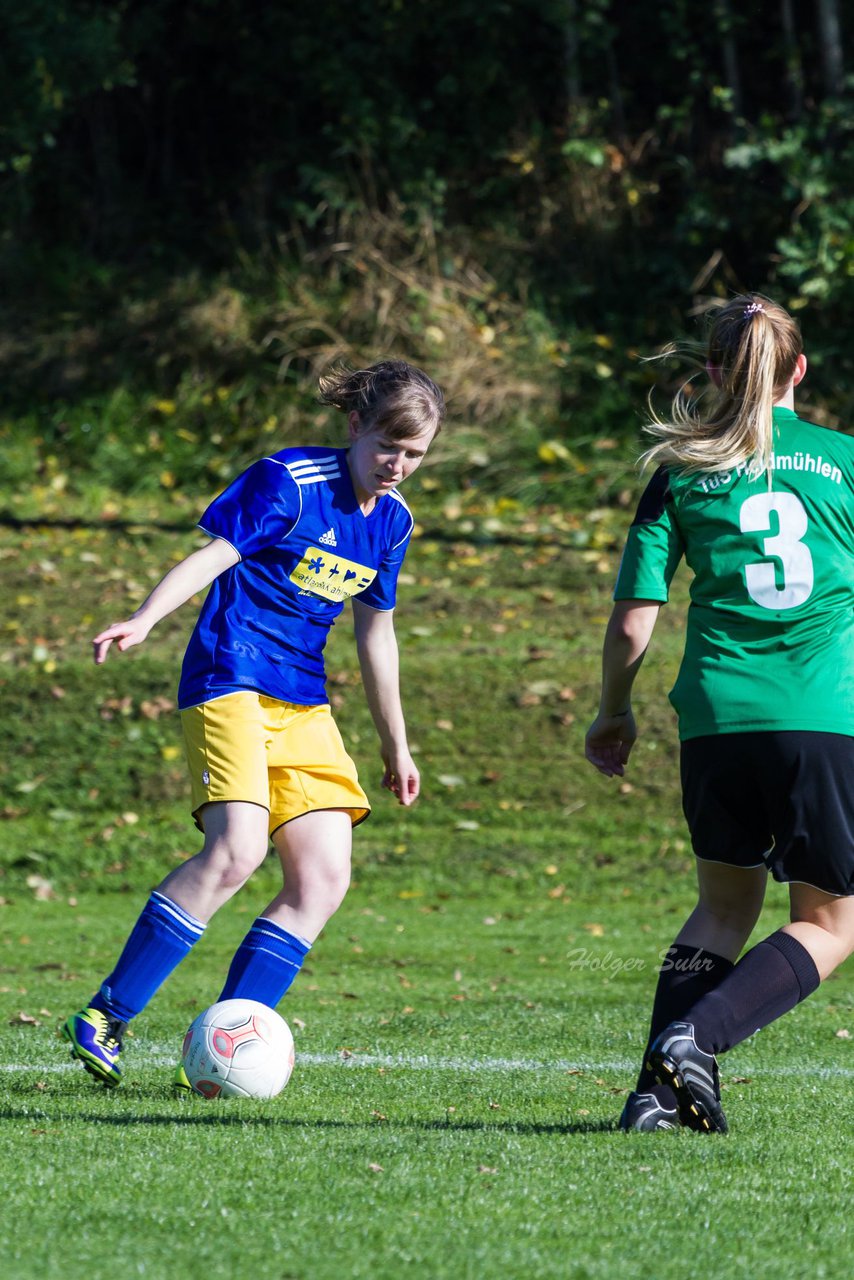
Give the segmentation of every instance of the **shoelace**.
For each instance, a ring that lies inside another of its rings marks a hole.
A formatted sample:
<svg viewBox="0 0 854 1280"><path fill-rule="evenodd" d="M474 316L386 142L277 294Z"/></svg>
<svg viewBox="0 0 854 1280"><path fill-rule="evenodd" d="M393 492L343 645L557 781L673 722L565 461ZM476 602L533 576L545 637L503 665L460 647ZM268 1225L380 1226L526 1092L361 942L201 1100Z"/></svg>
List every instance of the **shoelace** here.
<svg viewBox="0 0 854 1280"><path fill-rule="evenodd" d="M102 1048L109 1052L120 1051L123 1046L122 1034L126 1025L116 1020L108 1019L105 1031L96 1037L99 1044Z"/></svg>

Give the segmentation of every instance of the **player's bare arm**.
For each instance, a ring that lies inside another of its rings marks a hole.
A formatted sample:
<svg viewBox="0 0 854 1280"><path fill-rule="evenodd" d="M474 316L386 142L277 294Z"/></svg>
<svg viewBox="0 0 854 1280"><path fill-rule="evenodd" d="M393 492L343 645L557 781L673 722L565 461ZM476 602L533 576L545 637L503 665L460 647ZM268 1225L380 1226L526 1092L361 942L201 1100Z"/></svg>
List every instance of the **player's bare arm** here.
<svg viewBox="0 0 854 1280"><path fill-rule="evenodd" d="M112 624L97 635L93 640L94 662L100 666L105 660L114 641L120 653L143 642L155 624L206 587L220 574L238 562L240 554L223 538L214 538L203 547L189 555L165 575L137 611L127 620Z"/></svg>
<svg viewBox="0 0 854 1280"><path fill-rule="evenodd" d="M402 805L408 806L417 798L420 788L420 777L409 750L399 688L399 655L393 620L393 610L379 611L354 599L353 604L354 627L358 654L367 701L381 743L381 754L385 767L382 785L394 793Z"/></svg>
<svg viewBox="0 0 854 1280"><path fill-rule="evenodd" d="M587 733L585 745L586 758L605 776L622 776L637 735L636 726L631 706L631 692L654 630L660 607L658 602L638 600L617 601L606 629L602 662L602 689L599 713Z"/></svg>

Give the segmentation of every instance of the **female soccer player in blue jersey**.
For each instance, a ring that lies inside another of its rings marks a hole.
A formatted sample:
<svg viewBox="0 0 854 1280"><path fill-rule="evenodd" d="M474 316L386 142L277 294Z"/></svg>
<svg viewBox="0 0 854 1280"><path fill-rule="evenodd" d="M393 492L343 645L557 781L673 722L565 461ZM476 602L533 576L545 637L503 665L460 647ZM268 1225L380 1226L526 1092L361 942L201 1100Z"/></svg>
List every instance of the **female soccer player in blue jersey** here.
<svg viewBox="0 0 854 1280"><path fill-rule="evenodd" d="M808 997L854 947L854 438L804 422L794 411L794 390L807 371L797 324L779 305L752 293L723 305L711 323L707 363L711 395L708 405L676 397L670 421L649 424L658 441L644 457L660 464L641 499L620 568L603 653L603 685L599 714L587 734L586 756L605 776L622 776L637 734L629 697L674 572L683 555L693 572L684 657L671 698L679 719L683 805L697 862L700 897L661 965L643 1070L620 1119L623 1129L655 1130L685 1125L700 1131L725 1131L716 1058ZM790 921L737 959L760 914L768 872L789 886Z"/></svg>
<svg viewBox="0 0 854 1280"><path fill-rule="evenodd" d="M382 783L407 807L419 793L419 774L410 754L400 696L393 615L398 577L414 523L397 487L417 469L441 426L445 410L442 392L423 372L401 361L387 361L357 372L343 371L320 380L321 400L347 414L350 448L289 448L256 462L210 504L199 525L211 540L167 573L132 618L109 626L94 639L94 661L102 664L114 642L121 652L144 641L154 624L197 593L210 588L186 651L178 695L191 779L193 816L205 839L202 850L168 875L150 896L115 966L87 1007L66 1021L63 1032L85 1069L109 1086L119 1084L122 1032L202 935L208 922L263 862L271 838L282 864L285 884L252 926L232 961L220 999L250 998L274 1008L293 982L312 943L341 903L349 884L352 827L366 818L371 808L332 717L325 689L323 651L330 628L348 599L352 602L357 648L365 693L377 729L385 771Z"/></svg>

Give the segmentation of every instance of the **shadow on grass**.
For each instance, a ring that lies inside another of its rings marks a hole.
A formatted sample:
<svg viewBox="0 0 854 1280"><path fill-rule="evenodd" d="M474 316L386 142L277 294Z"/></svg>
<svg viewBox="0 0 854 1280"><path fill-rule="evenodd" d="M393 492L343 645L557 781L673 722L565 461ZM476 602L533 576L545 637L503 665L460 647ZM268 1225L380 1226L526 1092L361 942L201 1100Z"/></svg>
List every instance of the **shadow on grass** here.
<svg viewBox="0 0 854 1280"><path fill-rule="evenodd" d="M130 1113L111 1115L87 1113L50 1115L47 1107L40 1107L38 1116L29 1108L0 1107L0 1121L67 1120L118 1128L145 1125L155 1128L169 1126L227 1127L332 1131L350 1131L411 1130L425 1133L452 1132L533 1136L617 1132L617 1120L585 1121L560 1123L503 1121L421 1120L398 1119L362 1121L311 1119L265 1115L227 1115L188 1110L198 1105L188 1098L179 1104L188 1111L173 1115ZM199 1100L199 1107L211 1107L210 1103Z"/></svg>

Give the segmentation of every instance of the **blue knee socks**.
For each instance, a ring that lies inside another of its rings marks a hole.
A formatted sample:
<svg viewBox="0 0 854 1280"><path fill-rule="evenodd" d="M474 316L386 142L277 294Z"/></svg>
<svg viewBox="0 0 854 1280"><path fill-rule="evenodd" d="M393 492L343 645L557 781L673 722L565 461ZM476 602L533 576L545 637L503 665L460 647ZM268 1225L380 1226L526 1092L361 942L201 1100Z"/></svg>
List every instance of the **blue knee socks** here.
<svg viewBox="0 0 854 1280"><path fill-rule="evenodd" d="M304 959L312 945L306 940L289 932L265 917L259 917L255 921L235 954L219 999L243 998L255 1000L274 1009L298 975Z"/></svg>
<svg viewBox="0 0 854 1280"><path fill-rule="evenodd" d="M104 982L90 1004L125 1023L138 1014L202 935L206 926L161 893L154 891L140 915L127 941L114 970Z"/></svg>

